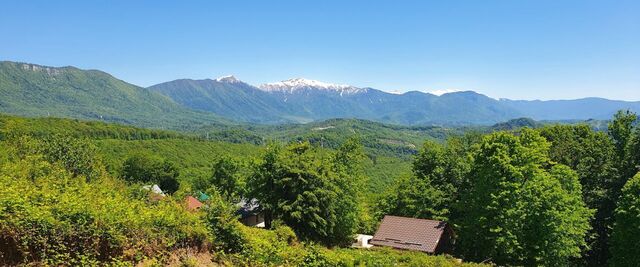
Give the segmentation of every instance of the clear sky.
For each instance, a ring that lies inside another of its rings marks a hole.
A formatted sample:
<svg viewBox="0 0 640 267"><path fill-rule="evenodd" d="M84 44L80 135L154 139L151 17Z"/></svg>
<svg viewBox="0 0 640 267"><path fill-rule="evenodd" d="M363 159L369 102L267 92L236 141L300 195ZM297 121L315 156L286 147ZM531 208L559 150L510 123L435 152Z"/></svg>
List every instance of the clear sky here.
<svg viewBox="0 0 640 267"><path fill-rule="evenodd" d="M539 0L399 1L146 1L46 1L4 0L0 6L0 59L56 66L72 65L77 67L104 70L125 81L144 86L180 78L211 78L231 74L249 83L256 84L300 77L392 91L474 90L496 98L527 99L569 99L591 96L640 101L640 1Z"/></svg>

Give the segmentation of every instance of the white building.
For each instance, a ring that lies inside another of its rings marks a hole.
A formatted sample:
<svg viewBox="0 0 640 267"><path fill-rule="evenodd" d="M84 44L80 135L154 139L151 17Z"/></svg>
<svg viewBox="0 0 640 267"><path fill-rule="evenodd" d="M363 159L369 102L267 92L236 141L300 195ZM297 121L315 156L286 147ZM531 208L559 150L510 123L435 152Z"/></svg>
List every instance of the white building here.
<svg viewBox="0 0 640 267"><path fill-rule="evenodd" d="M368 235L358 234L355 239L356 239L356 242L352 244L352 247L357 248L370 248L374 246L368 243L374 237L370 235Z"/></svg>

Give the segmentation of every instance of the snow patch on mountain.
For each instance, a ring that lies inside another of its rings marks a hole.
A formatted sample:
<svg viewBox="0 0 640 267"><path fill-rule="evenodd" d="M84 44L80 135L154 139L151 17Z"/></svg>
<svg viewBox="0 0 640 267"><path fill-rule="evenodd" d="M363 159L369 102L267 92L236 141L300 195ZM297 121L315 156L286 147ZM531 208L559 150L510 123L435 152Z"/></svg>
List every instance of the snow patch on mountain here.
<svg viewBox="0 0 640 267"><path fill-rule="evenodd" d="M440 90L427 91L427 93L432 94L438 96L440 96L444 94L451 93L460 92L464 90L452 89L438 89Z"/></svg>
<svg viewBox="0 0 640 267"><path fill-rule="evenodd" d="M262 84L258 87L261 89L268 92L278 92L289 93L291 94L303 90L311 90L332 91L339 92L340 95L347 94L354 94L367 91L367 88L359 88L354 86L342 84L337 84L327 83L319 81L302 78L295 78L279 82Z"/></svg>

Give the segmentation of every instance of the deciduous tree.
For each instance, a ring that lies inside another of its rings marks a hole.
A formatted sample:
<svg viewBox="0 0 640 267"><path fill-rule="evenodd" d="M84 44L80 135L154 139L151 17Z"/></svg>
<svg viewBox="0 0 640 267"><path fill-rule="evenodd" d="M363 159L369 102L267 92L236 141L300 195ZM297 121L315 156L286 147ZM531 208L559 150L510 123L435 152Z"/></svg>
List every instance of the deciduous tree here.
<svg viewBox="0 0 640 267"><path fill-rule="evenodd" d="M485 136L474 154L474 160L470 173L470 188L462 197L461 213L465 215L459 219L459 240L460 250L467 259L480 261L489 260L498 264L515 265L545 265L554 266L567 264L571 258L580 256L581 249L586 245L584 238L589 228L590 210L586 208L580 194L581 186L575 173L565 166L551 162L548 156L549 143L536 132L525 128L518 136L502 132Z"/></svg>
<svg viewBox="0 0 640 267"><path fill-rule="evenodd" d="M640 261L640 227L640 172L634 178L630 179L622 189L622 193L618 201L618 206L615 213L615 224L612 236L612 245L611 249L612 253L611 266L637 266Z"/></svg>

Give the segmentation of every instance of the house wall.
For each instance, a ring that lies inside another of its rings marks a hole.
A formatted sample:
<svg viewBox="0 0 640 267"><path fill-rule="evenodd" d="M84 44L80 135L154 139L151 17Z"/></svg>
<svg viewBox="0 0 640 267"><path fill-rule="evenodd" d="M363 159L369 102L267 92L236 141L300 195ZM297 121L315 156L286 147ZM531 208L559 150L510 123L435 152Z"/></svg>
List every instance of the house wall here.
<svg viewBox="0 0 640 267"><path fill-rule="evenodd" d="M451 227L447 225L439 241L434 253L437 254L450 254L452 253L455 242L455 234L451 228Z"/></svg>
<svg viewBox="0 0 640 267"><path fill-rule="evenodd" d="M260 214L248 216L244 218L241 219L241 221L244 225L251 226L255 226L259 224L264 222L264 217L262 213L260 213Z"/></svg>

